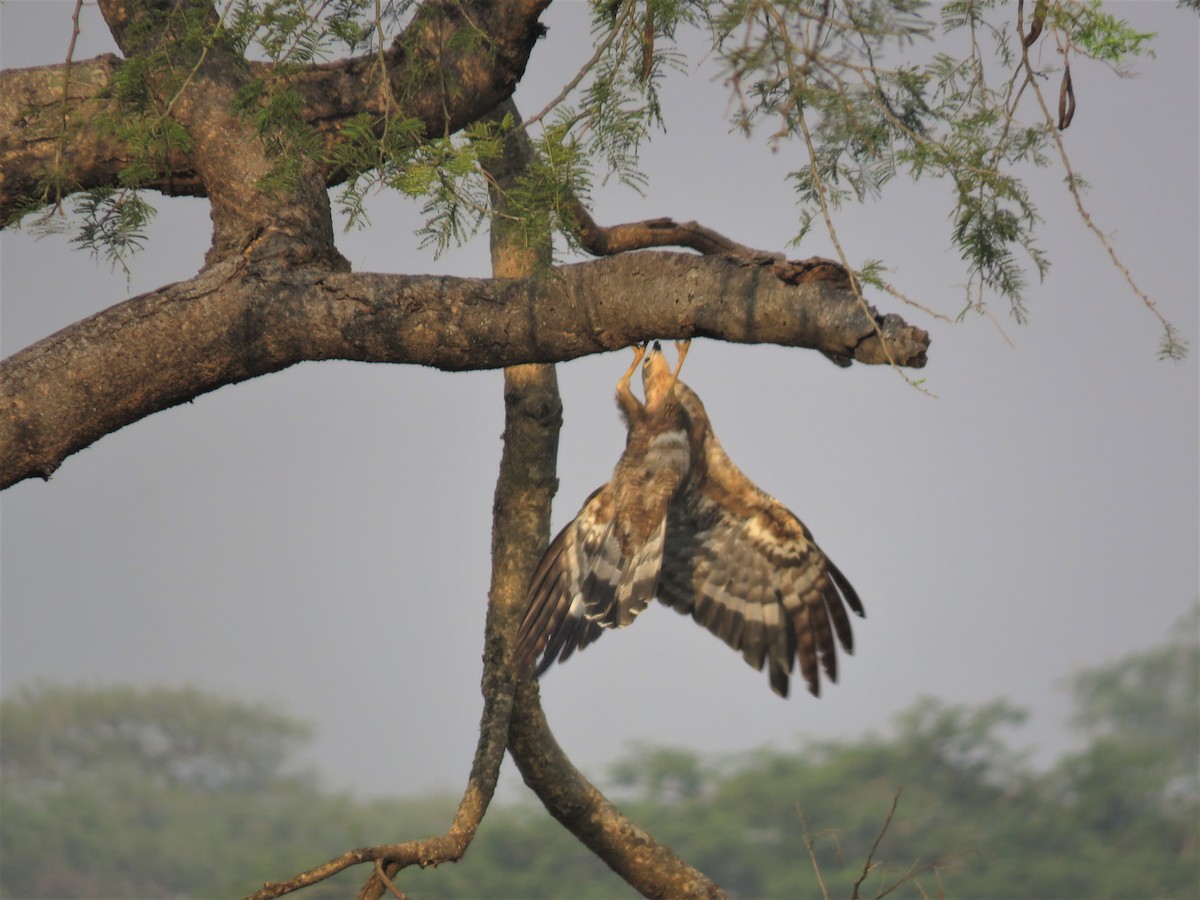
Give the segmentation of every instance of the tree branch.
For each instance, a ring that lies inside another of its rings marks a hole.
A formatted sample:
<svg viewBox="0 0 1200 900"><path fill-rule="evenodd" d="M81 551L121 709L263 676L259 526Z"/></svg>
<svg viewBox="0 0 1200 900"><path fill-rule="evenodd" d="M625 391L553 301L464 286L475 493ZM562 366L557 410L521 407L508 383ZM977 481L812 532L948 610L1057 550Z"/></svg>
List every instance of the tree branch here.
<svg viewBox="0 0 1200 900"><path fill-rule="evenodd" d="M483 679L484 711L470 785L480 784L483 789L466 795L450 831L463 839L457 855L445 859L456 861L466 851L491 800L507 744L515 684L511 658L534 563L547 544L552 499L557 487L556 471L558 439L562 421L562 408L554 365L518 365L504 369L505 424L502 453L493 504L492 578L487 611ZM489 195L494 210L491 222L491 251L493 275L519 279L537 270L540 254L515 238L515 233L502 215L505 201L499 189ZM401 866L391 862L367 881L359 897L377 900ZM495 185L507 184L513 176L507 153L488 171Z"/></svg>
<svg viewBox="0 0 1200 900"><path fill-rule="evenodd" d="M68 141L61 141L63 90L68 67L63 64L0 72L0 227L13 223L25 210L57 199L49 184L63 185L63 194L95 187L118 185L120 173L137 159L137 151L120 140L101 123L122 120L128 113L118 106L113 77L124 62L110 54L72 64L67 89ZM537 19L550 0L441 0L423 5L417 17L385 53L393 95L405 97L404 116L421 120L428 135L451 134L483 115L510 94L523 74L530 52L543 30ZM306 67L287 82L301 96L301 116L329 148L348 119L366 113L382 121L387 110L378 83L378 55L368 55ZM207 196L207 190L188 155L176 152L161 161L163 172L143 186L171 195ZM479 28L489 36L482 50L475 41L454 41L457 32ZM267 64L249 63L248 78L273 79L273 69ZM116 32L123 33L123 19L116 16L129 4L107 4ZM347 175L324 167L326 185L339 184ZM418 82L414 72L438 73ZM61 159L55 159L58 147L65 143Z"/></svg>
<svg viewBox="0 0 1200 900"><path fill-rule="evenodd" d="M557 487L556 470L558 437L563 416L554 366L532 365L506 368L504 382L505 424L502 455L493 506L492 581L489 595L482 684L484 709L479 742L468 788L447 837L455 839L437 847L443 855L426 857L421 866L459 860L465 853L492 798L507 743L514 688L514 677L510 661L533 567L547 541L552 499ZM365 900L378 900L387 884L377 874L368 881L359 896ZM389 859L383 871L390 879L408 862Z"/></svg>
<svg viewBox="0 0 1200 900"><path fill-rule="evenodd" d="M626 819L620 811L583 780L553 738L545 723L536 686L528 679L518 685L518 698L510 723L510 751L530 787L562 824L624 879L647 896L682 896L682 886L702 884L716 889L706 877ZM526 606L526 590L536 564L548 543L551 502L556 486L555 470L561 407L553 365L506 368L506 409L518 397L537 410L549 405L554 410L553 435L526 427L524 434L505 428L505 453L522 451L512 479L528 525L537 520L540 531L516 530L523 555L511 555L518 592L509 598L506 665L511 657L511 647ZM507 210L506 192L529 165L532 151L524 131L516 130L507 135L502 156L488 163L492 206L491 241L494 275L526 278L544 270L553 250L549 232L530 242L521 228L504 215ZM498 489L495 525L505 543L499 544L494 534L493 559L501 547L512 550L512 525L501 521L501 496L513 497L513 490L504 491L504 460ZM497 120L510 113L518 122L521 116L510 99L490 114ZM548 486L541 494L529 489L540 480ZM505 422L514 420L509 411Z"/></svg>
<svg viewBox="0 0 1200 900"><path fill-rule="evenodd" d="M579 228L578 236L583 247L595 256L608 256L630 251L669 246L689 248L705 255L719 254L759 263L785 262L784 254L772 254L743 245L697 222L678 223L669 217L664 217L606 227L598 225L583 204L576 200L572 207Z"/></svg>
<svg viewBox="0 0 1200 900"><path fill-rule="evenodd" d="M466 852L492 799L507 745L515 682L511 656L534 563L547 544L552 500L557 487L556 471L558 438L562 421L562 407L553 365L520 365L506 368L504 386L505 422L502 453L493 504L492 573L485 629L484 666L481 686L484 703L476 751L466 790L447 833L437 838L398 845L396 856L375 858L375 870L360 892L360 900L378 900L385 891L397 893L391 879L404 867L418 861L421 866L457 861ZM517 278L537 269L539 256L514 238L502 217L492 217L492 262L495 275ZM492 172L495 183L507 182L512 175L503 158ZM503 196L495 190L491 198L497 210L503 209Z"/></svg>
<svg viewBox="0 0 1200 900"><path fill-rule="evenodd" d="M536 684L525 682L518 686L510 731L510 751L526 782L537 794L549 812L628 883L646 897L724 898L724 892L701 872L688 865L672 850L632 823L575 769L552 735L539 704Z"/></svg>
<svg viewBox="0 0 1200 900"><path fill-rule="evenodd" d="M871 364L887 362L874 327L846 283L830 279L822 264L747 265L724 258L657 252L630 254L562 267L535 279L514 280L348 273L235 257L207 267L194 278L131 299L77 323L0 362L0 488L33 476L48 477L67 456L127 424L215 389L309 360L338 359L427 365L446 370L485 369L530 362L556 362L623 347L648 338L711 337L728 341L814 348ZM892 314L876 319L899 365L923 366L929 335Z"/></svg>
<svg viewBox="0 0 1200 900"><path fill-rule="evenodd" d="M360 898L379 899L388 888L386 881L411 864L425 867L462 859L493 796L506 746L514 687L509 660L534 562L547 542L552 498L557 486L555 471L562 412L553 366L520 366L506 370L504 396L506 413L503 449L493 506L492 577L485 633L483 687L484 707L476 753L466 789L450 827L444 835L399 843L352 850L285 881L268 883L247 900L269 900L311 885L354 865L374 861L379 865L360 893Z"/></svg>

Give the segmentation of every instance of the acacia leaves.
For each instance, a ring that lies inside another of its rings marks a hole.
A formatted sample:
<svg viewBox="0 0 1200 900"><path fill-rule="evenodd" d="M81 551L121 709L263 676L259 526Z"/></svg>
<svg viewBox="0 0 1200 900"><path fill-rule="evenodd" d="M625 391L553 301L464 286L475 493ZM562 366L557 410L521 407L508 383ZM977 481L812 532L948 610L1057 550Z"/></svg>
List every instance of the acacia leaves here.
<svg viewBox="0 0 1200 900"><path fill-rule="evenodd" d="M1127 23L1104 10L1102 0L1091 0L1085 3L1053 3L1054 17L1050 22L1063 30L1066 39L1078 51L1092 58L1120 66L1131 58L1146 54L1154 34L1147 32L1138 32Z"/></svg>
<svg viewBox="0 0 1200 900"><path fill-rule="evenodd" d="M156 211L144 199L138 191L127 189L97 188L78 196L73 210L79 222L79 232L72 242L87 249L97 258L106 261L113 268L119 266L129 276L128 259L144 247L145 231Z"/></svg>
<svg viewBox="0 0 1200 900"><path fill-rule="evenodd" d="M713 42L737 105L733 122L746 133L764 127L773 146L795 140L807 163L789 175L800 206L797 243L820 213L846 266L833 215L846 201L861 202L878 196L896 175L939 177L951 184L948 240L964 261L965 311L985 312L992 296L1004 298L1017 321L1025 320L1025 293L1031 272L1043 278L1050 262L1038 246L1039 213L1026 180L1032 168L1061 166L1084 224L1099 236L1127 284L1164 325L1163 356L1178 358L1186 351L1176 332L1133 280L1085 209L1059 131L1068 127L1076 112L1076 99L1070 64L1076 56L1120 67L1148 51L1151 34L1140 32L1107 11L1101 0L1040 0L1030 4L988 0L952 0L934 7L909 0L745 0L708 6ZM1055 75L1061 82L1057 116L1042 98L1040 83Z"/></svg>
<svg viewBox="0 0 1200 900"><path fill-rule="evenodd" d="M1060 166L1085 225L1100 237L1129 286L1163 322L1163 355L1182 356L1183 341L1117 259L1105 232L1091 222L1059 132L1078 115L1092 115L1098 81L1150 52L1151 35L1128 25L1099 0L951 0L939 5L903 0L592 0L591 53L550 101L523 122L439 125L436 115L415 119L410 100L433 93L444 110L453 107L466 89L454 58L491 67L503 52L491 24L460 2L420 3L412 0L230 0L211 7L202 2L170 5L168 40L128 59L113 83L122 113L109 127L134 154L119 184L131 188L163 181L168 160L190 152L189 136L173 122L166 98L184 89L205 53L218 44L261 68L238 102L265 145L273 168L260 187L273 191L291 190L304 166L320 166L351 226L366 224L370 197L379 189L397 190L422 205L421 242L438 254L474 235L491 212L485 168L507 128L524 128L533 148L532 174L513 190L504 212L533 243L551 231L569 248L578 248L578 212L598 189L614 182L641 192L649 182L638 161L644 144L672 112L662 103L665 78L716 66L726 83L732 127L763 136L774 147L794 141L803 160L788 177L800 210L793 242L802 240L819 214L847 266L834 215L843 205L874 200L898 177L941 179L951 206L944 238L963 260L964 310L986 311L991 298L1002 297L1017 320L1024 320L1027 285L1050 265L1038 245L1039 212L1026 180L1036 167ZM308 105L301 87L317 62L348 55L372 97L333 129ZM54 202L71 187L49 171L42 203ZM1058 85L1058 102L1041 94L1052 82ZM152 33L149 15L133 25ZM148 79L162 103L149 102Z"/></svg>
<svg viewBox="0 0 1200 900"><path fill-rule="evenodd" d="M925 43L937 30L920 5L903 0L876 0L860 3L749 3L727 8L718 21L722 59L741 102L736 122L745 130L769 122L772 142L801 137L810 146L808 165L791 175L802 208L800 237L808 230L819 207L828 215L845 201L875 198L900 171L915 179L925 175L947 178L953 186L950 238L967 268L967 305L982 308L986 292L999 293L1021 319L1028 263L1041 275L1048 263L1035 244L1037 209L1015 169L1022 164L1046 165L1047 128L1044 123L1022 124L1015 117L1019 94L1009 24L994 17L996 3L959 0L940 7L940 46L962 46L962 52L931 52ZM891 61L899 51L907 58L898 65Z"/></svg>
<svg viewBox="0 0 1200 900"><path fill-rule="evenodd" d="M316 4L303 0L235 0L224 19L223 27L228 37L240 51L253 58L264 58L278 64L301 65L343 52L355 53L367 46L375 29L376 0L334 0ZM392 21L402 18L412 5L411 1L389 0L380 7L380 18Z"/></svg>

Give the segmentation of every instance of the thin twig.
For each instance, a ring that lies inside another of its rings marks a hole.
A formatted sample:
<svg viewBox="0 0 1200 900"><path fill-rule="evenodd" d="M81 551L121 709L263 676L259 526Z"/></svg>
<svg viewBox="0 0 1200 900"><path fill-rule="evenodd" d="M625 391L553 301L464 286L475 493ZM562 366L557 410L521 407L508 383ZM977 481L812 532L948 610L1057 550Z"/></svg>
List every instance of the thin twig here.
<svg viewBox="0 0 1200 900"><path fill-rule="evenodd" d="M1159 309L1157 303L1135 282L1129 269L1118 256L1112 243L1107 236L1097 225L1083 202L1078 180L1068 155L1061 133L1055 126L1055 120L1038 83L1026 47L1022 54L1022 63L1032 86L1049 132L1054 140L1067 177L1067 186L1074 200L1077 212L1084 224L1098 239L1108 254L1112 264L1120 273L1133 292L1140 298L1144 305L1162 324L1168 340L1174 340L1175 328Z"/></svg>
<svg viewBox="0 0 1200 900"><path fill-rule="evenodd" d="M897 364L880 326L864 297L858 277L854 272L842 247L830 211L826 194L826 187L818 171L816 162L817 156L815 147L804 113L797 117L809 154L809 166L817 192L818 201L826 226L827 231L849 279L851 288L859 304L871 325L879 341L884 354L891 368L896 372L911 386L931 397L935 396L924 385L909 377Z"/></svg>
<svg viewBox="0 0 1200 900"><path fill-rule="evenodd" d="M914 300L895 287L891 282L883 282L879 285L885 292L900 300L902 302L919 310L932 318L938 319L953 324L956 320L947 314L938 312L929 307Z"/></svg>
<svg viewBox="0 0 1200 900"><path fill-rule="evenodd" d="M803 841L811 862L823 900L829 900L828 891L823 879L815 852L815 845L808 827L806 816L798 807L797 811L802 825Z"/></svg>
<svg viewBox="0 0 1200 900"><path fill-rule="evenodd" d="M594 54L586 61L573 78L568 81L558 95L553 99L538 113L518 125L519 129L527 129L532 125L540 121L564 101L578 86L599 61L618 33L619 19L613 26L606 37L597 45ZM629 14L622 11L622 15Z"/></svg>
<svg viewBox="0 0 1200 900"><path fill-rule="evenodd" d="M391 87L384 43L386 37L382 20L381 0L375 0L375 17L374 21L378 42L377 60L381 87L384 103L384 136L385 138L391 119L391 112L396 103Z"/></svg>
<svg viewBox="0 0 1200 900"><path fill-rule="evenodd" d="M53 170L55 174L54 182L55 188L54 206L59 213L63 214L61 206L62 195L58 174L61 169L62 157L67 144L69 93L73 56L80 31L79 19L84 0L77 0L72 15L72 30L64 66L62 96L60 108L60 134L56 149ZM42 199L48 201L48 195Z"/></svg>
<svg viewBox="0 0 1200 900"><path fill-rule="evenodd" d="M1014 341L1009 337L1001 323L992 313L985 303L976 303L975 310L987 318L1002 338L1011 349L1017 349Z"/></svg>
<svg viewBox="0 0 1200 900"><path fill-rule="evenodd" d="M962 856L973 855L976 851L962 851L929 863L918 865L915 861L902 876L875 895L874 900L880 900L904 884L912 881L924 898L928 895L915 880L916 876L926 871L932 871L935 875L939 888L938 898L944 897L944 890L941 883L940 870L948 862Z"/></svg>
<svg viewBox="0 0 1200 900"><path fill-rule="evenodd" d="M854 882L852 896L856 900L861 896L859 889L874 867L872 864L874 856L889 828L895 814L903 788L899 788L893 798L891 806L882 826L875 839L864 863L862 872L858 879Z"/></svg>

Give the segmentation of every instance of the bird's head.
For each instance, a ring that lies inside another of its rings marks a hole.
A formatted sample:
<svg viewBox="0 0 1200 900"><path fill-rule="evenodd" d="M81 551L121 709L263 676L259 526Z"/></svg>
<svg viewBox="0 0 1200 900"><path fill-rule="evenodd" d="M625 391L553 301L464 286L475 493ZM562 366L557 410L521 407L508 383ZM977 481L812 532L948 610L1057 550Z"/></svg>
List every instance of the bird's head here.
<svg viewBox="0 0 1200 900"><path fill-rule="evenodd" d="M655 341L645 355L642 366L643 387L647 406L652 409L661 408L674 393L673 389L676 381L676 374L668 363L659 342Z"/></svg>

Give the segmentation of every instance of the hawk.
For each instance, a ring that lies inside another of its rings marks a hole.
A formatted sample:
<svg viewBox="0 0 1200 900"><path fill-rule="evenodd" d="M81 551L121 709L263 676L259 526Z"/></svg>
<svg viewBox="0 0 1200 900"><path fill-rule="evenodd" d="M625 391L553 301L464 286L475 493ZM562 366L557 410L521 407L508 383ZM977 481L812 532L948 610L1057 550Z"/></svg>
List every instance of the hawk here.
<svg viewBox="0 0 1200 900"><path fill-rule="evenodd" d="M561 662L597 639L605 629L627 626L657 596L662 603L694 619L735 650L757 671L766 666L773 691L786 698L796 662L811 694L819 696L821 667L830 681L837 681L836 640L848 654L854 644L847 608L862 617L864 609L852 585L815 543L808 528L776 499L759 489L728 457L714 433L701 399L678 378L689 342L676 343L680 355L672 371L657 341L651 350L635 346L633 363L617 383L616 402L628 428L627 444L609 482L589 495L578 515L550 543L531 577L528 609L518 635L517 662L541 674L556 660ZM641 363L645 403L630 390L630 379Z"/></svg>

